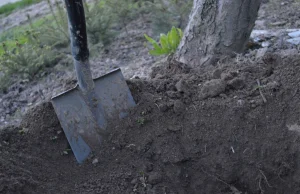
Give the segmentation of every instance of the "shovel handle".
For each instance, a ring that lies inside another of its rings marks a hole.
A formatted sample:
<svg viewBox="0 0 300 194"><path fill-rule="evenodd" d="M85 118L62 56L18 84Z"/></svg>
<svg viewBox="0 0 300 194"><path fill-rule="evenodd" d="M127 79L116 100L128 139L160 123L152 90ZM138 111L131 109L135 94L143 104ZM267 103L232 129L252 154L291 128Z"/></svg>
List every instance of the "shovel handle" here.
<svg viewBox="0 0 300 194"><path fill-rule="evenodd" d="M71 43L71 47L72 53L74 60L74 64L78 81L79 87L83 93L87 96L91 96L94 88L94 83L92 78L92 74L90 68L90 64L88 59L89 57L89 53L87 41L86 25L83 4L82 0L65 0L65 3L68 15L69 24L69 28Z"/></svg>
<svg viewBox="0 0 300 194"><path fill-rule="evenodd" d="M84 61L88 60L89 54L89 52L87 42L86 24L84 11L83 4L82 0L65 0L66 9L68 14L69 22L69 27L71 42L72 56L78 61Z"/></svg>

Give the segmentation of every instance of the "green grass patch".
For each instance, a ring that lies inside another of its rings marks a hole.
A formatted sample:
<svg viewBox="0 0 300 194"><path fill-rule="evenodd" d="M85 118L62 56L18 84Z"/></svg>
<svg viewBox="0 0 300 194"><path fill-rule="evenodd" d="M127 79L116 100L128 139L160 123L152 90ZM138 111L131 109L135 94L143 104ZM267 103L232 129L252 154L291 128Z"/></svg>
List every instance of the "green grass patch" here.
<svg viewBox="0 0 300 194"><path fill-rule="evenodd" d="M8 15L14 11L14 10L26 7L27 6L43 1L41 0L22 0L20 1L6 4L0 7L0 15L4 14L7 15Z"/></svg>

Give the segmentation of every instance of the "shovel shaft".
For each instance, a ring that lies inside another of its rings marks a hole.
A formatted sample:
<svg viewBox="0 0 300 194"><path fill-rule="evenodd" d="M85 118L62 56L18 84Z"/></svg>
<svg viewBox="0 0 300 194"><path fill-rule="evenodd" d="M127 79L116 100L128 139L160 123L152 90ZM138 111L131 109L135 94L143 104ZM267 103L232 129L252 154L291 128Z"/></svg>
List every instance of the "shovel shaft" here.
<svg viewBox="0 0 300 194"><path fill-rule="evenodd" d="M78 80L79 86L83 93L88 93L94 89L94 85L90 68L89 59L89 53L87 41L86 24L85 19L85 15L82 0L65 0L65 3L68 15L69 23L69 29L71 41L71 47L72 53L74 60L74 64Z"/></svg>
<svg viewBox="0 0 300 194"><path fill-rule="evenodd" d="M75 59L79 61L84 61L88 60L89 54L89 52L87 42L86 24L85 19L85 15L82 0L65 0L66 7L68 15L69 21L69 27L71 39L71 44L72 54Z"/></svg>
<svg viewBox="0 0 300 194"><path fill-rule="evenodd" d="M78 86L53 98L52 102L62 127L69 142L76 158L79 163L83 162L93 150L98 150L101 146L104 137L108 134L107 119L113 119L118 113L120 118L128 115L128 109L134 107L135 103L120 69L118 69L99 78L95 79L95 84L92 78L89 61L89 53L87 41L85 18L82 0L64 0L66 5L69 21L69 29L70 33L72 54L74 58L74 64L78 80Z"/></svg>

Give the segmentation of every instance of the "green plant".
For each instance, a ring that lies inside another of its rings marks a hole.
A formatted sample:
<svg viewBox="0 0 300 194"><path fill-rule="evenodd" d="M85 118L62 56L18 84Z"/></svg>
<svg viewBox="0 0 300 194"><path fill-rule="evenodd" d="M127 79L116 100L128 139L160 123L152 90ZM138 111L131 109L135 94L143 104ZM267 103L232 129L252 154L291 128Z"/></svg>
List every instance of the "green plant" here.
<svg viewBox="0 0 300 194"><path fill-rule="evenodd" d="M40 32L40 39L42 44L51 46L52 47L64 47L68 46L70 41L69 37L68 28L68 24L67 15L63 8L59 3L57 0L55 0L54 7L52 4L49 0L47 0L48 6L49 6L51 15L48 16L43 19L43 25L38 28L33 28L31 29ZM32 22L29 16L28 19L31 24Z"/></svg>
<svg viewBox="0 0 300 194"><path fill-rule="evenodd" d="M14 40L18 40L19 44L23 45L27 43L28 41L28 34L25 32L28 31L34 32L37 34L41 37L42 32L41 32L45 25L46 20L43 18L32 21L30 17L28 15L28 24L17 26L1 33L0 34L0 56L1 56L5 53L3 48L1 45L3 42L6 46L6 49L9 50L13 50L16 46L16 41ZM46 18L49 18L49 16L46 16ZM1 67L1 63L0 65Z"/></svg>
<svg viewBox="0 0 300 194"><path fill-rule="evenodd" d="M128 23L134 19L139 13L140 9L139 5L139 1L135 0L105 0L106 4L114 10L114 14L116 14L117 18L117 22L124 28L127 33L128 33L128 31L126 27Z"/></svg>
<svg viewBox="0 0 300 194"><path fill-rule="evenodd" d="M9 78L6 76L13 75L18 75L22 77L22 78L31 79L41 70L45 67L50 66L56 62L57 58L57 54L49 46L45 46L41 45L38 38L38 34L30 31L26 31L28 38L28 42L24 44L20 44L18 40L15 41L15 47L11 49L8 49L5 43L2 43L2 47L5 53L0 57L0 70L4 75L4 77Z"/></svg>
<svg viewBox="0 0 300 194"><path fill-rule="evenodd" d="M29 129L27 128L23 128L17 132L19 132L19 134L23 135L29 131Z"/></svg>
<svg viewBox="0 0 300 194"><path fill-rule="evenodd" d="M141 125L144 125L145 123L145 118L141 117L137 119L137 123Z"/></svg>
<svg viewBox="0 0 300 194"><path fill-rule="evenodd" d="M87 4L85 0L84 2L85 12L86 18L87 32L89 40L92 46L101 42L104 46L110 43L110 40L114 37L115 33L112 27L115 22L117 17L116 13L113 12L114 8L108 5L107 0L94 0L91 4ZM69 40L68 20L67 15L63 8L57 0L55 2L54 7L49 0L47 0L51 15L45 18L44 24L45 22L48 25L44 25L39 29L35 29L41 32L41 39L43 44L52 46L57 47L65 47L69 45L70 38Z"/></svg>
<svg viewBox="0 0 300 194"><path fill-rule="evenodd" d="M168 55L173 54L176 50L178 46L183 35L183 34L181 30L182 29L176 28L173 26L171 30L166 34L168 35L162 34L160 35L160 39L159 43L150 37L148 35L144 34L145 38L151 43L154 48L154 49L149 51L150 54L155 56L162 55Z"/></svg>
<svg viewBox="0 0 300 194"><path fill-rule="evenodd" d="M0 92L6 92L8 88L12 83L11 76L7 75L0 71Z"/></svg>
<svg viewBox="0 0 300 194"><path fill-rule="evenodd" d="M96 44L100 42L105 46L110 43L111 39L116 35L116 33L112 28L113 24L115 23L117 18L115 13L114 15L113 10L110 6L107 5L106 1L102 0L95 0L94 3L89 5L84 0L84 4L86 16L87 31L90 43L92 44Z"/></svg>
<svg viewBox="0 0 300 194"><path fill-rule="evenodd" d="M6 47L8 50L12 50L15 46L15 42L16 38L18 40L20 44L26 44L24 43L28 42L28 38L25 34L24 31L27 31L24 29L29 29L25 27L20 27L18 26L2 33L0 33L0 43L5 43ZM4 50L2 46L0 44L0 56L2 56L4 54Z"/></svg>
<svg viewBox="0 0 300 194"><path fill-rule="evenodd" d="M49 138L51 139L50 140L54 142L56 142L58 138L58 136L53 136Z"/></svg>

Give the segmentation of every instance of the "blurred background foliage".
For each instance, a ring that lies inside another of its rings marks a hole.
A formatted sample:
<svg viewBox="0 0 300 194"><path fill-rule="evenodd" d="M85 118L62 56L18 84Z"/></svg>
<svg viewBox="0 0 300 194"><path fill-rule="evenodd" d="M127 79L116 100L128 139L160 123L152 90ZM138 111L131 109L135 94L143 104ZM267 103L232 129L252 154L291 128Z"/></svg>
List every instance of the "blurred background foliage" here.
<svg viewBox="0 0 300 194"><path fill-rule="evenodd" d="M11 78L16 77L25 78L31 80L38 77L45 68L50 68L56 65L59 60L64 58L70 54L67 48L69 47L69 39L67 15L63 4L58 0L54 0L54 3L49 0L46 0L50 10L50 14L34 20L28 16L28 22L24 25L15 27L0 34L0 89L8 86L12 82ZM138 18L142 18L151 22L153 37L158 38L161 33L166 33L174 26L183 29L188 21L188 17L193 1L191 0L98 0L84 1L86 16L87 30L90 48L96 45L101 48L104 48L112 42L116 35L123 31L128 31L127 26L130 22ZM39 2L41 0L22 0L22 6L14 5L11 9L4 8L9 11L2 12L0 7L0 14L7 15L17 8Z"/></svg>

